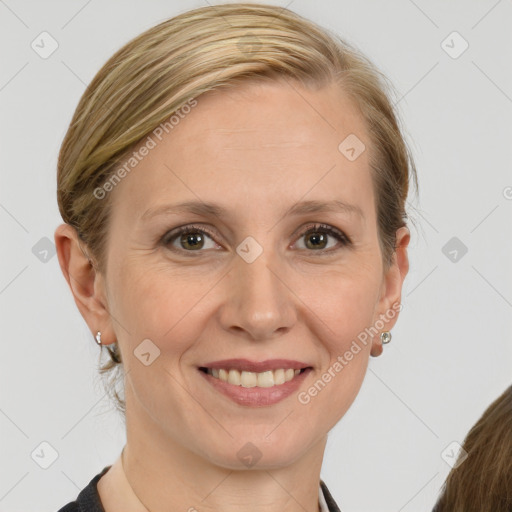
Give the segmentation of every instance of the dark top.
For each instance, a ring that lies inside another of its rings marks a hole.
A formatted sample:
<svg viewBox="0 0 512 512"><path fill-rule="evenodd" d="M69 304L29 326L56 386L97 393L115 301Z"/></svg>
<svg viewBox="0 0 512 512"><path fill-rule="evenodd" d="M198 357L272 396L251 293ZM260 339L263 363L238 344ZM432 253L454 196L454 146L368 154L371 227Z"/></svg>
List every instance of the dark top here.
<svg viewBox="0 0 512 512"><path fill-rule="evenodd" d="M102 476L109 470L111 466L106 466L100 473L96 475L82 491L78 495L76 500L67 504L57 512L105 512L97 489L97 483ZM320 485L326 502L330 512L341 512L324 482L320 479Z"/></svg>

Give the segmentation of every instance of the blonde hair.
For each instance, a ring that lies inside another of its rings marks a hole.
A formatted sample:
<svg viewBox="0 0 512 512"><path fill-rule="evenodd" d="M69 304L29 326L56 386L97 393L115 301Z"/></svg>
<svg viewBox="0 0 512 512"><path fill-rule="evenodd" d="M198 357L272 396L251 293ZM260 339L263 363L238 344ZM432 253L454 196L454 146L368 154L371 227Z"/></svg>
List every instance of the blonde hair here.
<svg viewBox="0 0 512 512"><path fill-rule="evenodd" d="M58 161L57 192L59 209L64 221L74 227L97 271L106 272L105 253L111 207L110 195L98 200L94 191L112 177L116 168L142 139L191 100L210 90L236 86L242 82L288 78L310 88L335 83L351 98L364 117L371 141L370 158L376 201L379 237L385 267L390 266L395 248L395 231L406 223L407 215L405 209L410 175L417 181L414 163L400 129L398 119L387 93L393 88L369 60L340 38L288 9L259 3L235 3L198 8L164 21L134 38L113 55L98 72L79 101L61 148ZM114 343L114 350L110 350L111 361L99 371L103 373L122 365L118 346ZM114 391L116 404L124 415L124 401Z"/></svg>

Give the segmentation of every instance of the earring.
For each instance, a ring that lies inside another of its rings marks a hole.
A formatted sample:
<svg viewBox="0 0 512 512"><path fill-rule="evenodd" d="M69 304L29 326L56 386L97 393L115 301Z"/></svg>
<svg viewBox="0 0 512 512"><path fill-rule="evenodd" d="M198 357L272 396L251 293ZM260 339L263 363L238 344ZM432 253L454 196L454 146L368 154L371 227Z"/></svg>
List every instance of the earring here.
<svg viewBox="0 0 512 512"><path fill-rule="evenodd" d="M100 345L102 344L101 339L101 333L102 332L98 331L95 337L96 339L97 344Z"/></svg>
<svg viewBox="0 0 512 512"><path fill-rule="evenodd" d="M390 342L392 337L391 333L388 331L383 331L380 335L380 336L382 343L386 344Z"/></svg>

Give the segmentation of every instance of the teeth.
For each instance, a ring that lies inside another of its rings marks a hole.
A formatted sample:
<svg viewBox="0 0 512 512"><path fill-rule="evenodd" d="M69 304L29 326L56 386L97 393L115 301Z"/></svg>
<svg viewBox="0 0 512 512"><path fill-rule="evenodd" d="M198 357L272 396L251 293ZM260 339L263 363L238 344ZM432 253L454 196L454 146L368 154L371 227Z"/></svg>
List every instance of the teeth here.
<svg viewBox="0 0 512 512"><path fill-rule="evenodd" d="M253 387L257 386L258 382L258 378L256 373L253 372L243 371L241 373L241 385L244 387Z"/></svg>
<svg viewBox="0 0 512 512"><path fill-rule="evenodd" d="M274 370L273 375L274 384L279 385L279 384L283 384L285 381L285 371L282 369L276 369L278 370Z"/></svg>
<svg viewBox="0 0 512 512"><path fill-rule="evenodd" d="M275 385L283 384L293 379L293 377L300 374L300 369L281 369L271 370L259 373L247 371L243 371L241 372L235 369L225 370L227 369L211 369L207 368L207 373L225 382L236 385L248 388L255 387L271 387Z"/></svg>
<svg viewBox="0 0 512 512"><path fill-rule="evenodd" d="M241 376L239 371L232 369L230 369L228 375L228 383L235 385L240 385L241 383Z"/></svg>
<svg viewBox="0 0 512 512"><path fill-rule="evenodd" d="M274 375L273 371L268 371L260 373L257 374L258 383L258 387L270 387L274 386Z"/></svg>

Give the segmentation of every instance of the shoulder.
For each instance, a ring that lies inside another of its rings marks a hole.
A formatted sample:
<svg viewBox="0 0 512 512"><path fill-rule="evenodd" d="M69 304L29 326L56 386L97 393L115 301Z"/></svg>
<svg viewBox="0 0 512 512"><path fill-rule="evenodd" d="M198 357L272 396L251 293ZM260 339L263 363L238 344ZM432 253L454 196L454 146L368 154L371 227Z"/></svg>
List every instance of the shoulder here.
<svg viewBox="0 0 512 512"><path fill-rule="evenodd" d="M110 465L103 468L101 472L94 476L84 489L79 493L75 501L69 502L56 512L105 512L100 499L97 488L97 484L100 478L112 467Z"/></svg>
<svg viewBox="0 0 512 512"><path fill-rule="evenodd" d="M75 501L69 503L57 511L60 512L80 512L80 509L78 503Z"/></svg>

